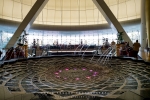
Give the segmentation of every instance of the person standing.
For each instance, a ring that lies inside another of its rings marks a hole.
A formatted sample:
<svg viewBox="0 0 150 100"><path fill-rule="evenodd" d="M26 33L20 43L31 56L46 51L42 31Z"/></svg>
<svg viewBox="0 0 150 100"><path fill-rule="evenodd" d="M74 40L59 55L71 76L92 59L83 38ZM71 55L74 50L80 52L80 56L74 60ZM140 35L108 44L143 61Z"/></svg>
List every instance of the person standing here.
<svg viewBox="0 0 150 100"><path fill-rule="evenodd" d="M37 40L33 39L33 43L31 44L33 44L32 51L32 55L35 56L36 56L36 52L37 46L36 41Z"/></svg>
<svg viewBox="0 0 150 100"><path fill-rule="evenodd" d="M136 41L133 45L133 48L134 56L137 60L138 58L138 54L140 46L141 48L140 42L139 44L137 39Z"/></svg>
<svg viewBox="0 0 150 100"><path fill-rule="evenodd" d="M0 49L0 57L1 59L2 52Z"/></svg>
<svg viewBox="0 0 150 100"><path fill-rule="evenodd" d="M111 43L111 46L114 50L116 45L116 44L113 40Z"/></svg>

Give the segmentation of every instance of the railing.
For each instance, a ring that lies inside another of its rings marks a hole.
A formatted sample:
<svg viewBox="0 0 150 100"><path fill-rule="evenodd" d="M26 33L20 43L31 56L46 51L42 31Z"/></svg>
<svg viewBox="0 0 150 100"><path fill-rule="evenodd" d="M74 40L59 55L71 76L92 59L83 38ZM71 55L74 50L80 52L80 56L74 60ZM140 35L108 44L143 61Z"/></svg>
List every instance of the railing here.
<svg viewBox="0 0 150 100"><path fill-rule="evenodd" d="M78 44L80 45L71 45L71 46L68 50L69 45L62 45L64 46L59 45L58 48L53 46L48 45L48 47L46 46L40 46L42 47L38 46L37 48L32 48L34 47L30 46L26 49L28 49L27 51L29 52L26 52L28 56L28 57L41 56L47 56L56 55L54 54L58 55L61 54L59 55L65 54L76 55L78 52L78 56L79 54L82 58L82 60L87 52L92 54L89 54L94 56L91 58L91 62L92 61L94 57L97 53L97 50L95 50L95 47L98 47L94 45L84 45ZM5 59L3 60L7 60L13 58L11 59L15 58L14 59L18 58L22 58L21 56L23 51L25 53L26 50L25 49L21 47L22 49L22 51L20 51L17 53L17 57L16 54L15 49L12 53L11 55L10 53L8 57L5 56ZM104 54L103 52L102 57ZM100 50L100 49L101 48L97 49ZM6 59L7 57L9 59ZM9 52L8 50L7 53ZM96 51L93 51L94 50ZM4 55L4 52L3 53ZM13 56L15 57L12 57Z"/></svg>

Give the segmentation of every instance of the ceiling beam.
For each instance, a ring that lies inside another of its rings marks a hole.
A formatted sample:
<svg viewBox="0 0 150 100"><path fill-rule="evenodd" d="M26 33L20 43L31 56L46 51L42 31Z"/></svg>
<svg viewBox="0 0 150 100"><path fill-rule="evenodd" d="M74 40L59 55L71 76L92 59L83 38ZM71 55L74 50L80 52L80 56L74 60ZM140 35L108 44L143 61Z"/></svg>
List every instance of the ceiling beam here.
<svg viewBox="0 0 150 100"><path fill-rule="evenodd" d="M133 44L131 40L121 25L117 19L107 5L104 0L93 0L93 2L96 6L98 9L102 14L112 29L115 29L113 30L119 32L117 33L123 32L123 35L122 36L123 38L127 43L128 41L131 46Z"/></svg>
<svg viewBox="0 0 150 100"><path fill-rule="evenodd" d="M10 40L7 44L5 48L7 49L11 47L14 47L15 44L19 38L23 31L28 31L37 17L40 13L46 4L47 4L48 0L37 0L31 9L23 20L20 24L19 26Z"/></svg>

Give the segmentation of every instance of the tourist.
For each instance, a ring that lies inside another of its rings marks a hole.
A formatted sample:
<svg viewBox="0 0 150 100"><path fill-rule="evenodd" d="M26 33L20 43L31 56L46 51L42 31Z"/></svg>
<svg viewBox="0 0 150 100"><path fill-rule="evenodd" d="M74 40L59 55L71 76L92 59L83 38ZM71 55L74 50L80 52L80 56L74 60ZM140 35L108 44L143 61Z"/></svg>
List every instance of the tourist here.
<svg viewBox="0 0 150 100"><path fill-rule="evenodd" d="M133 45L134 56L137 60L138 58L138 54L140 46L141 48L140 42L139 44L137 39L136 41Z"/></svg>

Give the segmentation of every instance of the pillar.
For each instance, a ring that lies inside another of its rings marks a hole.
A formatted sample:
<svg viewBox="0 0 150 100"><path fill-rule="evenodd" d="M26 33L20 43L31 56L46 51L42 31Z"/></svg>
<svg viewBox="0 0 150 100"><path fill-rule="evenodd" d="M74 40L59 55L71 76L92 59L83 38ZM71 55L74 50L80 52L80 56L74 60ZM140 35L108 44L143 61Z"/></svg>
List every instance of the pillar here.
<svg viewBox="0 0 150 100"><path fill-rule="evenodd" d="M145 0L145 9L146 15L145 13L146 17L146 29L148 42L148 47L147 56L146 60L149 61L150 61L150 9L149 11L150 7L150 0Z"/></svg>
<svg viewBox="0 0 150 100"><path fill-rule="evenodd" d="M140 31L141 36L140 40L141 46L141 50L143 53L146 46L146 41L147 37L146 30L146 23L145 10L145 0L141 0L141 33Z"/></svg>
<svg viewBox="0 0 150 100"><path fill-rule="evenodd" d="M149 23L150 19L150 0L146 0L145 2L145 6L146 16L146 28L148 41L148 46L150 49L150 21Z"/></svg>

